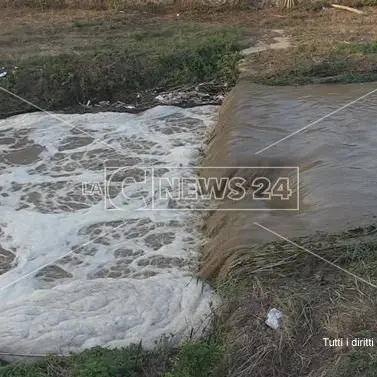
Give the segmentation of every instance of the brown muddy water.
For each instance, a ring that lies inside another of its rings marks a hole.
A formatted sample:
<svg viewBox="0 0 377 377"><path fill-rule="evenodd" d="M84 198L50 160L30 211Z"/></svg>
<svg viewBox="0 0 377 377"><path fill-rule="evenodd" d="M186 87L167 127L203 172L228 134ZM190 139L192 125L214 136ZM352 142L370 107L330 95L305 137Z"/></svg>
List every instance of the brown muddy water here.
<svg viewBox="0 0 377 377"><path fill-rule="evenodd" d="M328 85L297 87L268 87L253 85L245 81L238 84L228 96L220 112L219 120L212 136L207 155L200 174L205 177L241 177L248 182L246 195L240 200L229 199L222 202L218 210L210 213L206 220L205 228L209 241L205 246L200 275L205 278L214 278L230 256L242 249L248 249L257 244L313 234L318 231L335 232L368 224L374 222L377 211L377 171L376 167L377 143L377 92L365 96L377 88L377 84ZM255 193L254 179L270 180L271 186L262 188L270 190L280 177L288 178L292 194L290 199L284 201L275 196L261 200ZM362 96L365 97L347 107L341 108ZM311 124L307 129L290 136L295 132ZM278 167L294 167L287 170Z"/></svg>

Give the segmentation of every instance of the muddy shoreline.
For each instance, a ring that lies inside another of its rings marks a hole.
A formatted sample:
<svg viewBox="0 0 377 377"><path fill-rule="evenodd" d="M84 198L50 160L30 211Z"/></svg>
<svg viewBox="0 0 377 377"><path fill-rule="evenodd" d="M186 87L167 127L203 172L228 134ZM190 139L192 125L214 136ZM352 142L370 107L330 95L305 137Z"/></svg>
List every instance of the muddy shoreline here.
<svg viewBox="0 0 377 377"><path fill-rule="evenodd" d="M92 104L90 100L85 104L80 104L50 111L63 114L81 114L105 112L115 112L137 114L157 106L175 106L183 108L190 108L198 106L215 105L220 106L223 102L225 95L231 90L226 83L203 82L197 85L186 85L175 89L169 90L157 89L133 94L135 95L128 96L134 100L125 102L119 100L112 103L109 101L100 101ZM4 114L0 112L0 119L4 119L12 116L41 111L40 109L31 107L29 110L21 110Z"/></svg>

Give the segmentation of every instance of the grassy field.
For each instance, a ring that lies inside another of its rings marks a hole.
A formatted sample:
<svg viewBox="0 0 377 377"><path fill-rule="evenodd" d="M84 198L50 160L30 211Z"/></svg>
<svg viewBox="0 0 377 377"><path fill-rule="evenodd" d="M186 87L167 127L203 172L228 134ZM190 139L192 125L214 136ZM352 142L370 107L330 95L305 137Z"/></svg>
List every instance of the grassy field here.
<svg viewBox="0 0 377 377"><path fill-rule="evenodd" d="M228 28L169 19L164 20L157 14L145 15L139 20L131 15L113 14L109 18L101 14L92 14L92 20L66 16L56 17L56 23L48 24L48 16L34 23L29 19L10 29L3 29L2 42L5 52L2 56L1 64L9 73L0 81L3 88L25 99L38 107L49 110L58 110L85 104L89 101L93 104L103 101L115 102L120 101L133 105L139 102L148 103L153 97L155 89L161 88L166 89L213 80L217 82L233 85L237 77L237 67L242 29L234 27ZM7 93L1 92L0 99L2 106L2 116L30 110L34 107L29 103L23 102Z"/></svg>

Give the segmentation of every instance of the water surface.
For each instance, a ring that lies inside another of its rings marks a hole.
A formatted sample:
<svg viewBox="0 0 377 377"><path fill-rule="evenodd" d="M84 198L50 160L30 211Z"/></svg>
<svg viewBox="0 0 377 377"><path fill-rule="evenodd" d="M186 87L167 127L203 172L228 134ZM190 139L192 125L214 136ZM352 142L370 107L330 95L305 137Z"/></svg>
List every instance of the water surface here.
<svg viewBox="0 0 377 377"><path fill-rule="evenodd" d="M299 183L291 173L293 190L299 185L299 211L273 211L278 207L271 200L255 202L250 192L242 202L227 201L221 204L221 208L234 209L257 208L265 211L240 212L215 212L207 219L207 233L213 237L206 247L206 255L203 265L202 276L212 275L236 249L262 242L279 240L276 235L259 227L255 222L287 238L313 234L317 231L336 232L374 222L377 211L377 171L376 167L377 145L377 92L330 116L325 116L377 88L375 84L305 86L301 87L267 87L241 82L233 89L222 108L219 121L204 166L257 166L262 167L275 166L296 166L299 170ZM247 179L259 175L275 180L283 172L278 169L262 169L258 171L239 169L237 173L231 172L232 176L239 174ZM309 128L290 137L292 133L314 122ZM226 176L230 174L226 169L219 169L216 174ZM202 174L206 176L213 174L213 170L203 169ZM287 139L269 148L272 144L286 137Z"/></svg>

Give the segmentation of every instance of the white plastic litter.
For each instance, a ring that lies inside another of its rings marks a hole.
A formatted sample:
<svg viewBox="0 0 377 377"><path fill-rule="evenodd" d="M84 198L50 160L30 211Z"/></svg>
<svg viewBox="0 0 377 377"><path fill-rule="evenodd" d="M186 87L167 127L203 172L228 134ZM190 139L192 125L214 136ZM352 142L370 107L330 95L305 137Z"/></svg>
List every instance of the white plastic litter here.
<svg viewBox="0 0 377 377"><path fill-rule="evenodd" d="M284 316L282 312L275 308L273 308L268 312L267 316L267 320L265 322L268 326L274 329L278 329L278 328L282 327L283 323L283 318Z"/></svg>

